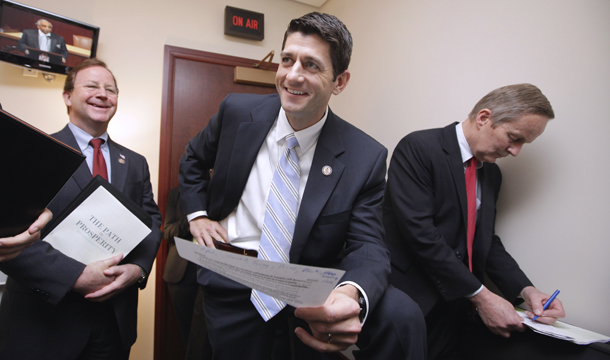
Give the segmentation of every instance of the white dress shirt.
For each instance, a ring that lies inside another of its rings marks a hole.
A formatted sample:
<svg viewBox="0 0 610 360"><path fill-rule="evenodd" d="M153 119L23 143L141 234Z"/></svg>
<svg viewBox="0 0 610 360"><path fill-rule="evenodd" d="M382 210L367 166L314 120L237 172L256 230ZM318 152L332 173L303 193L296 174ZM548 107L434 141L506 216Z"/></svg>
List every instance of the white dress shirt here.
<svg viewBox="0 0 610 360"><path fill-rule="evenodd" d="M51 51L50 46L50 39L51 33L47 34L43 33L39 28L38 30L39 49L43 51Z"/></svg>

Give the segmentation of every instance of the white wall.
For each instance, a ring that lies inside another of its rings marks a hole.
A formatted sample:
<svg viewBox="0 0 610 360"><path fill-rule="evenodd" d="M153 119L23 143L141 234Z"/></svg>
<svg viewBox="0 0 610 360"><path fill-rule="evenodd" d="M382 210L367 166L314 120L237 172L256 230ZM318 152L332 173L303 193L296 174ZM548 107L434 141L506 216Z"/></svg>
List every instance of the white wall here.
<svg viewBox="0 0 610 360"><path fill-rule="evenodd" d="M340 17L352 32L355 41L350 85L330 103L334 111L372 135L392 151L399 140L408 133L419 129L445 126L451 122L464 120L476 102L490 90L509 84L529 82L539 86L553 104L556 115L542 136L531 145L526 145L518 157L499 160L505 178L500 198L496 230L509 250L537 287L550 294L558 288L567 312L566 322L610 335L610 308L606 305L610 294L610 250L606 227L609 213L610 189L607 185L610 173L605 137L610 129L610 2L603 0L524 0L502 1L470 0L379 0L374 3L358 0L331 0L321 9Z"/></svg>
<svg viewBox="0 0 610 360"><path fill-rule="evenodd" d="M603 300L610 298L610 247L604 243L604 217L610 198L610 190L602 185L609 171L604 154L602 134L610 128L603 116L609 111L610 87L610 3L605 0L515 0L511 1L449 0L329 0L320 10L337 15L347 24L355 39L351 81L345 92L331 101L332 110L374 136L391 151L402 136L414 130L440 126L465 119L475 102L492 89L512 83L530 82L539 86L552 102L557 115L541 138L524 149L517 159L501 160L505 180L501 197L497 230L507 247L539 288L550 293L558 287L568 313L567 322L610 335L610 311ZM108 130L113 138L147 157L150 164L153 186L157 188L160 119L164 44L258 59L262 59L272 48L279 55L283 32L290 19L317 9L289 0L235 0L230 3L210 0L179 0L172 2L157 0L108 0L100 3L71 0L21 0L28 4L101 27L98 56L107 62L117 77L121 91L119 110ZM20 68L0 63L0 101L5 109L50 133L63 127L67 120L60 92L65 78L59 77L51 84L39 78L22 77ZM224 5L265 13L266 39L260 42L239 39L223 35ZM150 281L139 302L139 338L132 352L132 359L152 359L154 312L154 283ZM586 169L587 178L576 177ZM571 192L571 185L577 185L579 192Z"/></svg>

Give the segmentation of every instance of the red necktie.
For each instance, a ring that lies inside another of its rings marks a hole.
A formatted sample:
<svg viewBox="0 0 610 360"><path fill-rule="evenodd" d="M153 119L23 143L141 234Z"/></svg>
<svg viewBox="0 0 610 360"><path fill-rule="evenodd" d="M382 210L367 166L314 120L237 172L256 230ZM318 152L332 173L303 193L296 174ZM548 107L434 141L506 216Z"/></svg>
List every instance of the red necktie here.
<svg viewBox="0 0 610 360"><path fill-rule="evenodd" d="M108 181L107 174L107 170L106 163L104 157L100 148L104 141L103 139L95 138L90 140L90 143L93 148L93 154L94 152L93 160L92 173L93 177L99 175Z"/></svg>
<svg viewBox="0 0 610 360"><path fill-rule="evenodd" d="M467 194L467 208L468 212L467 235L467 248L470 272L472 272L472 255L476 224L476 215L477 211L476 206L476 171L477 161L475 157L472 157L469 161L465 173L465 178Z"/></svg>

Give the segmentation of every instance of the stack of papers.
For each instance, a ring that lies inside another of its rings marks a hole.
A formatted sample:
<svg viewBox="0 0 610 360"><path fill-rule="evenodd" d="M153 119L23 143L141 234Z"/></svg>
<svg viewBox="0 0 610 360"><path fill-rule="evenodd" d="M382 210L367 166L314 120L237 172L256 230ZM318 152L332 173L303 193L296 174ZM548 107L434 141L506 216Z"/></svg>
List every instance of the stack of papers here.
<svg viewBox="0 0 610 360"><path fill-rule="evenodd" d="M590 331L559 321L556 322L552 325L543 324L539 322L534 322L526 315L525 310L515 308L518 314L524 319L523 323L534 331L541 334L563 340L569 341L581 345L586 345L597 342L606 342L610 341L610 337L609 337Z"/></svg>

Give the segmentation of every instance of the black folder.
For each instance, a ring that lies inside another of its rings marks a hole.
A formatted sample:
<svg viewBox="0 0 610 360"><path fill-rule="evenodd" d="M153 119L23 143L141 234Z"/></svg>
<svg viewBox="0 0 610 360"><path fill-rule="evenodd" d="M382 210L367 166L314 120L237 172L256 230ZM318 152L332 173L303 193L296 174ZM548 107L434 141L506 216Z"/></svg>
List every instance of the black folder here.
<svg viewBox="0 0 610 360"><path fill-rule="evenodd" d="M44 238L48 234L69 215L99 187L103 187L111 194L127 209L141 221L145 225L150 229L152 228L152 217L145 210L99 175L96 175L74 199L70 203L60 214L54 214L54 217L50 223L43 229L41 238Z"/></svg>
<svg viewBox="0 0 610 360"><path fill-rule="evenodd" d="M102 187L110 193L121 205L135 216L127 228L122 228L117 234L125 234L128 229L132 229L138 226L138 221L145 225L149 230L147 234L138 240L134 247L146 237L149 235L152 227L152 217L141 207L99 175L96 175L89 183L71 202L61 213L54 217L52 221L43 229L41 238L45 241L49 241L54 247L81 262L88 264L87 257L81 253L75 253L71 254L70 250L71 246L66 243L57 244L53 242L59 238L49 239L48 235L52 235L53 230L59 226L69 229L68 233L81 235L81 237L75 235L73 240L81 240L87 236L82 236L84 230L73 231L79 228L74 222L65 222L67 217L74 212L77 219L87 219L82 222L87 222L93 214L85 211L79 206L92 195L98 188ZM125 243L124 246L119 248L125 257L133 248L125 248ZM103 221L106 226L112 227L117 225ZM95 260L100 260L108 257L104 256ZM103 207L98 205L96 209Z"/></svg>
<svg viewBox="0 0 610 360"><path fill-rule="evenodd" d="M85 156L76 150L12 115L0 109L0 155L3 159L0 169L0 237L7 237L16 235L26 230L37 218L56 195L84 160Z"/></svg>

